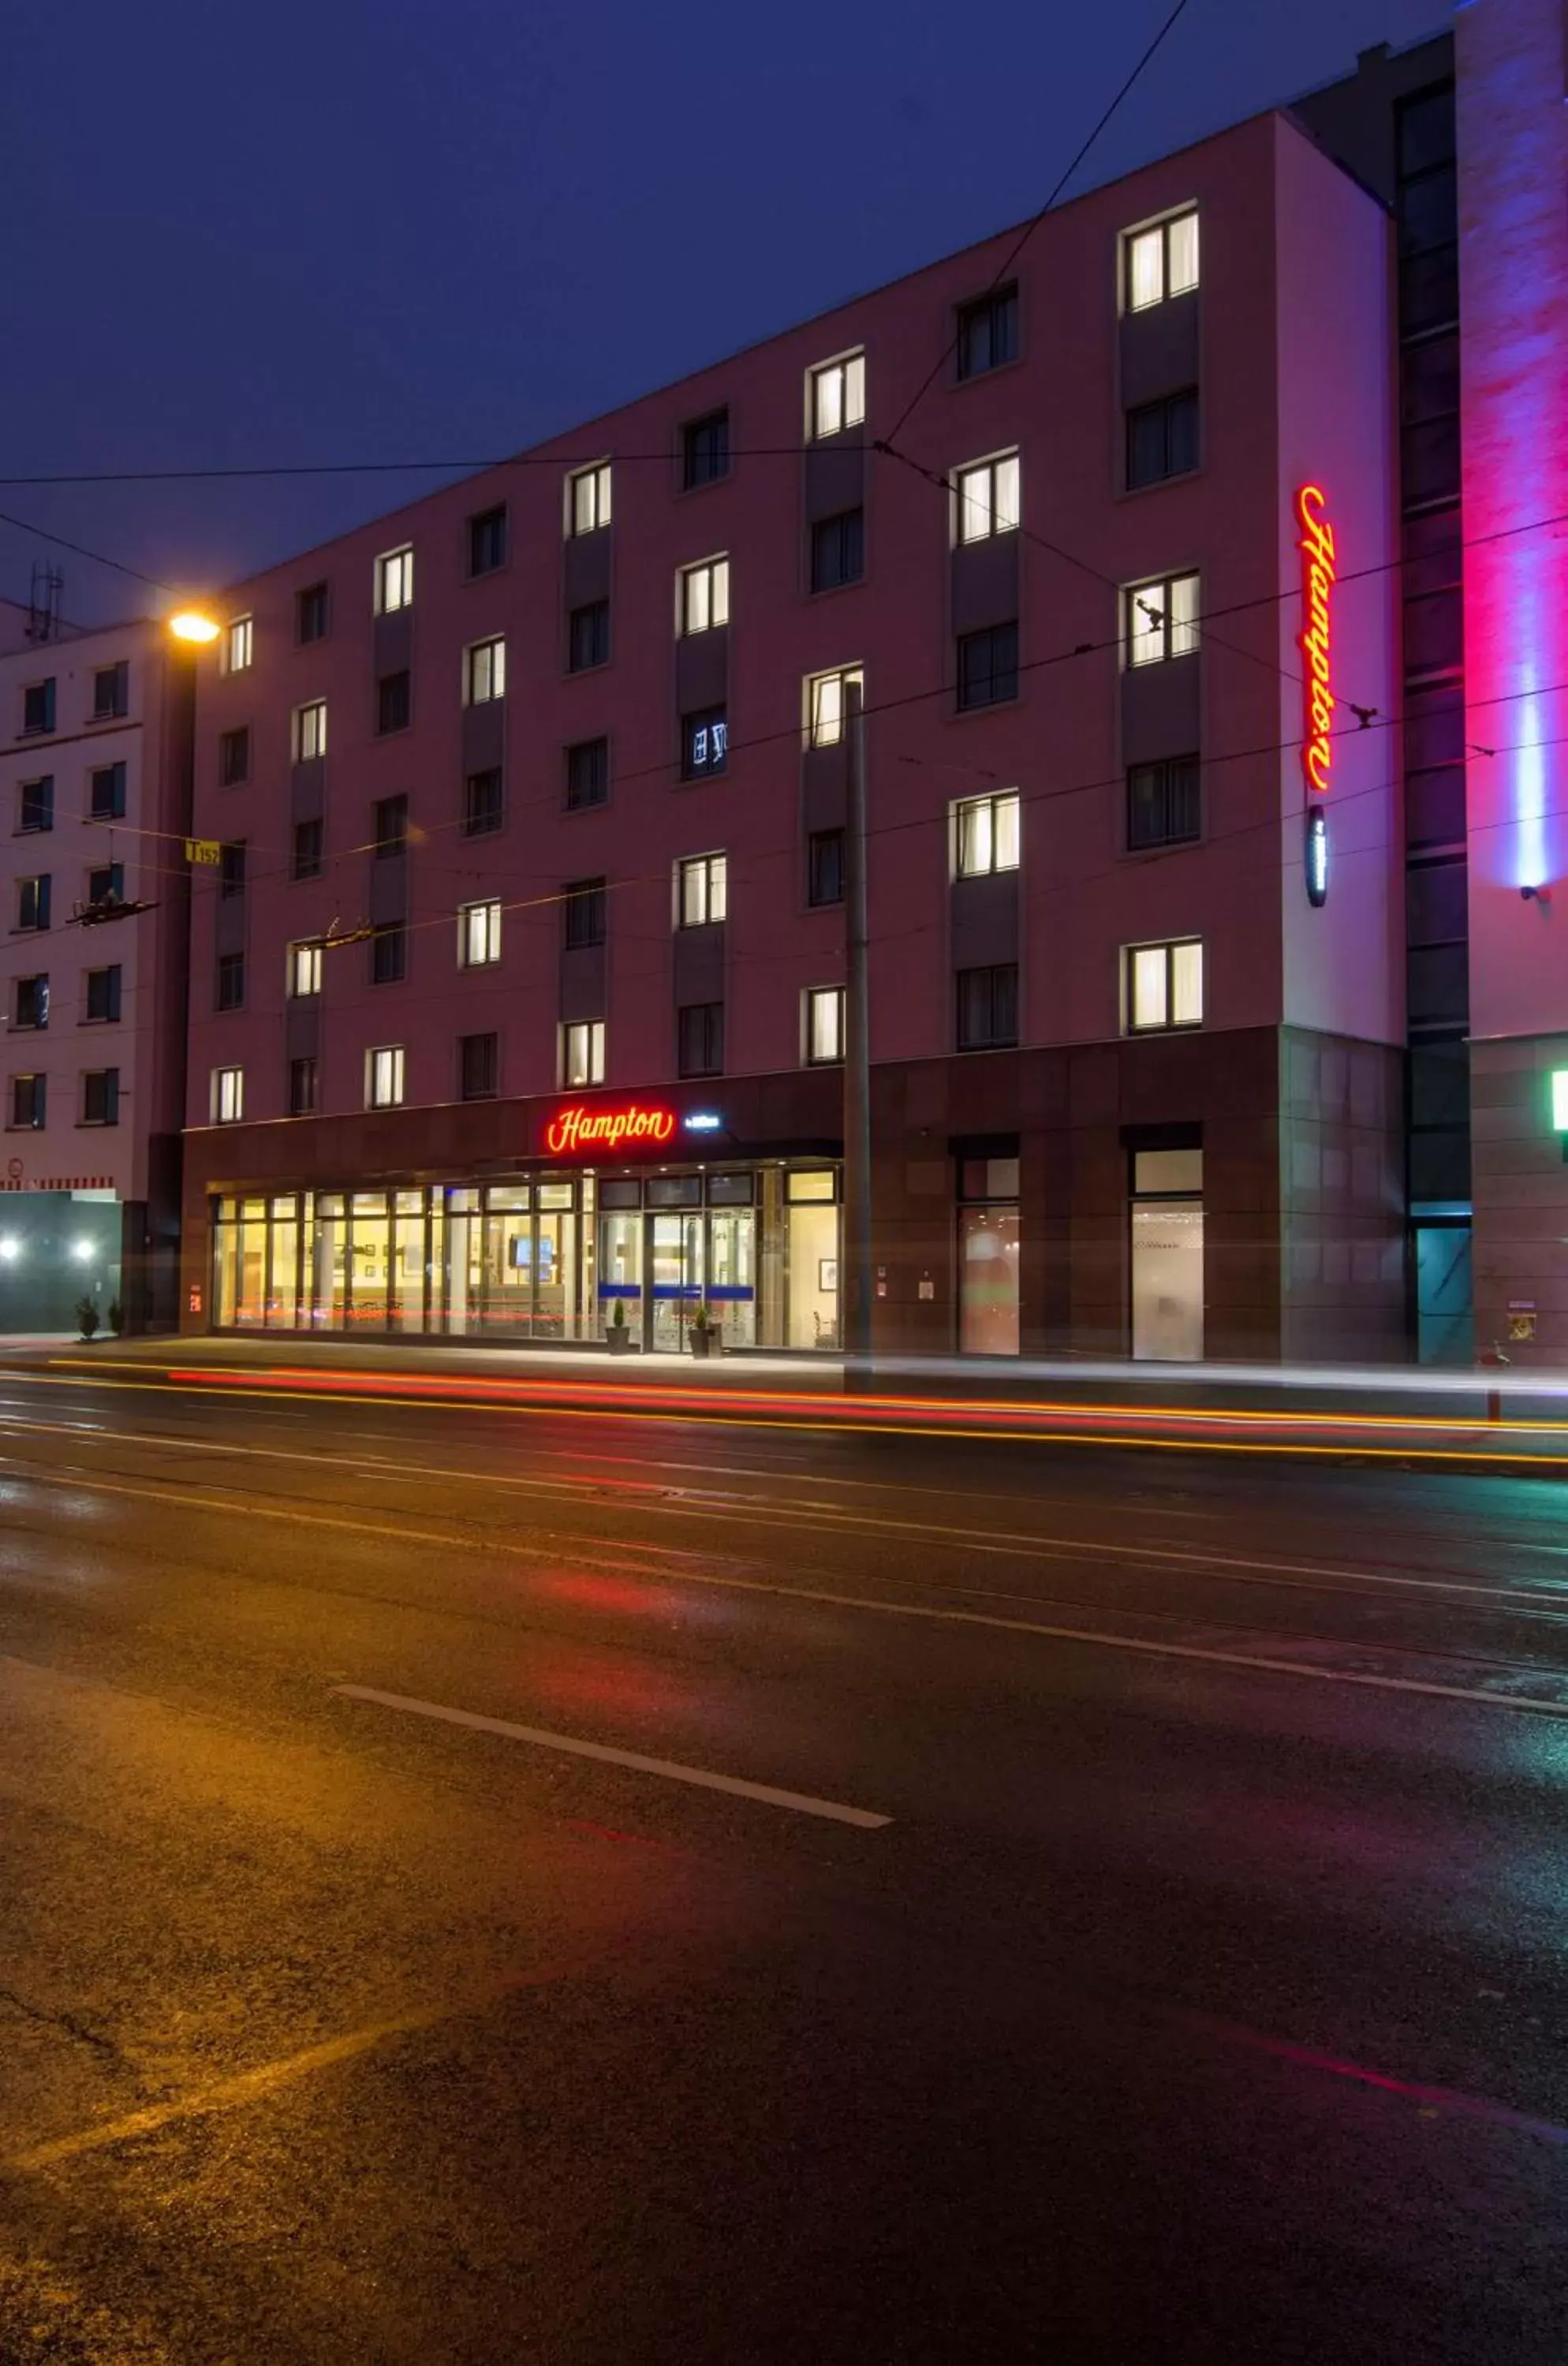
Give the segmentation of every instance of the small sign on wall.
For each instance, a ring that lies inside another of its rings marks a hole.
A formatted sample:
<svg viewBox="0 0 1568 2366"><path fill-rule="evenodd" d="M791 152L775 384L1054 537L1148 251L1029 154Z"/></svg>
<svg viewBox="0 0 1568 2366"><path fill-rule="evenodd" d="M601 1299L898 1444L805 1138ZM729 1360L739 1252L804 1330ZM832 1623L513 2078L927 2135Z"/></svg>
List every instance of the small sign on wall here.
<svg viewBox="0 0 1568 2366"><path fill-rule="evenodd" d="M1524 1342L1533 1340L1537 1337L1538 1314L1536 1302L1532 1301L1510 1300L1507 1306L1507 1336L1511 1342Z"/></svg>

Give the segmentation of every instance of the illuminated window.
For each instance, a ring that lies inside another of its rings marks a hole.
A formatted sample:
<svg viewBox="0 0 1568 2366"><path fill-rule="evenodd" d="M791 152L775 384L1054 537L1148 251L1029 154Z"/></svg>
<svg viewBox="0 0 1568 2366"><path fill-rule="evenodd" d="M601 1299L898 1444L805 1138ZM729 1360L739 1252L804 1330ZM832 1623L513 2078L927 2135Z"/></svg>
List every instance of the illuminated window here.
<svg viewBox="0 0 1568 2366"><path fill-rule="evenodd" d="M291 997L307 997L318 996L321 988L322 947L320 941L301 941L288 946L287 959L287 991Z"/></svg>
<svg viewBox="0 0 1568 2366"><path fill-rule="evenodd" d="M957 540L966 544L1017 530L1021 516L1020 460L1015 452L959 470L955 478Z"/></svg>
<svg viewBox="0 0 1568 2366"><path fill-rule="evenodd" d="M729 620L729 562L728 557L720 556L681 569L678 579L678 630L683 637L727 625Z"/></svg>
<svg viewBox="0 0 1568 2366"><path fill-rule="evenodd" d="M1560 1132L1568 1132L1568 1070L1558 1069L1551 1072L1550 1082L1552 1129Z"/></svg>
<svg viewBox="0 0 1568 2366"><path fill-rule="evenodd" d="M1201 765L1195 753L1130 767L1127 775L1127 847L1133 851L1194 841L1201 837Z"/></svg>
<svg viewBox="0 0 1568 2366"><path fill-rule="evenodd" d="M254 618L247 614L231 621L224 633L222 645L223 670L231 673L249 669L253 662L254 648Z"/></svg>
<svg viewBox="0 0 1568 2366"><path fill-rule="evenodd" d="M1194 653L1199 644L1200 577L1195 573L1139 585L1125 592L1124 640L1127 663L1136 667Z"/></svg>
<svg viewBox="0 0 1568 2366"><path fill-rule="evenodd" d="M295 708L292 718L292 752L295 762L310 761L325 756L327 743L327 708L325 700L315 700Z"/></svg>
<svg viewBox="0 0 1568 2366"><path fill-rule="evenodd" d="M460 965L467 968L493 964L501 959L502 903L498 898L460 907L458 914L458 957Z"/></svg>
<svg viewBox="0 0 1568 2366"><path fill-rule="evenodd" d="M722 852L684 859L676 867L677 925L682 929L699 927L725 920L727 908L727 858Z"/></svg>
<svg viewBox="0 0 1568 2366"><path fill-rule="evenodd" d="M400 1105L404 1097L405 1053L402 1045L373 1048L366 1053L366 1105L368 1110L384 1109Z"/></svg>
<svg viewBox="0 0 1568 2366"><path fill-rule="evenodd" d="M822 366L808 372L808 434L815 440L837 435L846 428L863 422L865 415L865 364L863 353L857 353Z"/></svg>
<svg viewBox="0 0 1568 2366"><path fill-rule="evenodd" d="M713 776L726 772L728 760L728 711L722 706L698 711L682 717L682 777L688 780Z"/></svg>
<svg viewBox="0 0 1568 2366"><path fill-rule="evenodd" d="M958 379L965 380L986 373L1017 358L1019 350L1018 292L1015 283L993 290L959 309L957 320L956 357Z"/></svg>
<svg viewBox="0 0 1568 2366"><path fill-rule="evenodd" d="M1193 208L1144 230L1126 233L1123 238L1124 304L1129 311L1142 310L1195 288L1199 283L1199 239L1197 209Z"/></svg>
<svg viewBox="0 0 1568 2366"><path fill-rule="evenodd" d="M953 806L954 871L958 877L974 877L1018 868L1020 856L1020 799L1017 790L960 801Z"/></svg>
<svg viewBox="0 0 1568 2366"><path fill-rule="evenodd" d="M809 1065L834 1065L844 1059L845 1031L845 999L843 987L807 989L804 998L804 1028L806 1061Z"/></svg>
<svg viewBox="0 0 1568 2366"><path fill-rule="evenodd" d="M237 1065L213 1069L210 1080L210 1115L213 1123L232 1123L242 1121L243 1111L243 1070Z"/></svg>
<svg viewBox="0 0 1568 2366"><path fill-rule="evenodd" d="M498 636L472 644L464 655L465 701L470 704L479 704L503 697L505 693L505 641Z"/></svg>
<svg viewBox="0 0 1568 2366"><path fill-rule="evenodd" d="M411 546L405 546L378 557L375 562L375 605L378 614L390 614L412 606L413 599L413 552Z"/></svg>
<svg viewBox="0 0 1568 2366"><path fill-rule="evenodd" d="M576 472L568 479L568 531L571 537L592 533L610 524L612 518L612 469L609 461Z"/></svg>
<svg viewBox="0 0 1568 2366"><path fill-rule="evenodd" d="M604 1069L604 1026L603 1020L564 1022L560 1030L561 1084L569 1088L603 1083Z"/></svg>
<svg viewBox="0 0 1568 2366"><path fill-rule="evenodd" d="M843 738L847 717L855 711L856 702L863 697L863 671L859 666L807 677L805 687L806 735L811 749L838 745Z"/></svg>
<svg viewBox="0 0 1568 2366"><path fill-rule="evenodd" d="M1203 1020L1203 963L1201 941L1194 939L1124 948L1124 1024L1129 1032L1197 1027Z"/></svg>

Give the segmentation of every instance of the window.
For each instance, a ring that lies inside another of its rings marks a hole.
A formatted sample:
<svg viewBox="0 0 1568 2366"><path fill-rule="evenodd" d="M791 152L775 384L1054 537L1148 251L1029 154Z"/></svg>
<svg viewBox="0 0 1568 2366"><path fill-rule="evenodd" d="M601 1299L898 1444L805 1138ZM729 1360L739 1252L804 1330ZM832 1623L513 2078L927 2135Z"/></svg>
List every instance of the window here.
<svg viewBox="0 0 1568 2366"><path fill-rule="evenodd" d="M596 1085L603 1082L604 1070L604 1026L602 1020L564 1022L560 1031L561 1056L561 1084L568 1087Z"/></svg>
<svg viewBox="0 0 1568 2366"><path fill-rule="evenodd" d="M219 1011L230 1011L241 1008L244 1001L244 956L242 952L220 955L217 962L215 1006Z"/></svg>
<svg viewBox="0 0 1568 2366"><path fill-rule="evenodd" d="M844 735L846 718L857 710L857 703L863 695L863 672L858 666L807 678L806 691L806 718L807 743L813 749L840 744Z"/></svg>
<svg viewBox="0 0 1568 2366"><path fill-rule="evenodd" d="M223 670L231 673L249 669L253 663L254 650L254 618L248 614L231 620L223 636L222 646Z"/></svg>
<svg viewBox="0 0 1568 2366"><path fill-rule="evenodd" d="M129 661L122 659L111 665L94 670L92 719L97 721L124 717L129 712Z"/></svg>
<svg viewBox="0 0 1568 2366"><path fill-rule="evenodd" d="M53 677L24 687L22 731L24 735L51 732L55 729L55 682Z"/></svg>
<svg viewBox="0 0 1568 2366"><path fill-rule="evenodd" d="M1124 277L1123 302L1129 311L1142 310L1195 288L1199 283L1198 213L1194 208L1151 227L1123 234Z"/></svg>
<svg viewBox="0 0 1568 2366"><path fill-rule="evenodd" d="M49 1012L49 979L47 974L20 977L16 980L14 1024L17 1029L37 1031L47 1027Z"/></svg>
<svg viewBox="0 0 1568 2366"><path fill-rule="evenodd" d="M835 906L844 899L844 828L831 828L808 834L807 871L807 904L813 907Z"/></svg>
<svg viewBox="0 0 1568 2366"><path fill-rule="evenodd" d="M220 850L220 896L230 897L243 895L246 884L246 841L225 841Z"/></svg>
<svg viewBox="0 0 1568 2366"><path fill-rule="evenodd" d="M723 555L681 569L678 578L678 633L689 636L728 625L729 618L729 561Z"/></svg>
<svg viewBox="0 0 1568 2366"><path fill-rule="evenodd" d="M413 599L413 550L406 546L378 557L375 562L375 607L378 614L390 614L412 606Z"/></svg>
<svg viewBox="0 0 1568 2366"><path fill-rule="evenodd" d="M210 1115L213 1123L232 1123L241 1121L243 1111L243 1070L237 1066L214 1068L210 1080Z"/></svg>
<svg viewBox="0 0 1568 2366"><path fill-rule="evenodd" d="M958 378L964 380L984 374L1017 358L1019 348L1018 323L1018 290L1015 283L994 290L959 309L956 353Z"/></svg>
<svg viewBox="0 0 1568 2366"><path fill-rule="evenodd" d="M810 588L815 593L860 580L863 575L863 510L857 507L816 522L811 526Z"/></svg>
<svg viewBox="0 0 1568 2366"><path fill-rule="evenodd" d="M677 863L676 879L677 926L683 929L698 927L722 921L727 916L727 858L722 852L686 859Z"/></svg>
<svg viewBox="0 0 1568 2366"><path fill-rule="evenodd" d="M960 470L956 476L956 539L966 544L1018 529L1021 514L1020 460L1014 452Z"/></svg>
<svg viewBox="0 0 1568 2366"><path fill-rule="evenodd" d="M727 709L721 706L698 711L682 718L682 777L688 780L719 774L727 771L728 734Z"/></svg>
<svg viewBox="0 0 1568 2366"><path fill-rule="evenodd" d="M569 670L575 673L603 665L608 661L610 651L610 605L606 598L572 610L569 614L568 652Z"/></svg>
<svg viewBox="0 0 1568 2366"><path fill-rule="evenodd" d="M1018 965L1012 963L960 970L956 975L957 1044L960 1051L1010 1046L1018 1041Z"/></svg>
<svg viewBox="0 0 1568 2366"><path fill-rule="evenodd" d="M499 1087L499 1036L494 1032L481 1032L459 1037L459 1074L460 1098L466 1101L496 1098Z"/></svg>
<svg viewBox="0 0 1568 2366"><path fill-rule="evenodd" d="M388 859L405 852L409 838L409 797L401 794L375 801L372 809L372 832L373 854L376 859Z"/></svg>
<svg viewBox="0 0 1568 2366"><path fill-rule="evenodd" d="M23 931L47 930L51 923L51 882L50 873L17 880L17 930Z"/></svg>
<svg viewBox="0 0 1568 2366"><path fill-rule="evenodd" d="M322 946L320 940L307 940L289 944L286 959L286 985L288 995L295 999L320 996L321 986Z"/></svg>
<svg viewBox="0 0 1568 2366"><path fill-rule="evenodd" d="M409 728L412 719L412 677L409 670L403 669L380 677L377 688L377 733L382 735Z"/></svg>
<svg viewBox="0 0 1568 2366"><path fill-rule="evenodd" d="M566 805L570 811L605 804L608 794L608 739L601 738L569 746L565 751Z"/></svg>
<svg viewBox="0 0 1568 2366"><path fill-rule="evenodd" d="M1018 627L1014 622L959 637L957 647L958 670L957 704L960 711L967 711L1014 699L1018 696Z"/></svg>
<svg viewBox="0 0 1568 2366"><path fill-rule="evenodd" d="M327 743L327 708L325 700L314 700L295 709L292 717L292 752L295 762L311 761L325 757Z"/></svg>
<svg viewBox="0 0 1568 2366"><path fill-rule="evenodd" d="M724 1007L721 1001L679 1008L677 1014L677 1067L680 1077L715 1076L724 1071Z"/></svg>
<svg viewBox="0 0 1568 2366"><path fill-rule="evenodd" d="M458 912L458 957L460 967L475 967L493 964L499 962L501 955L502 903L498 898L462 906Z"/></svg>
<svg viewBox="0 0 1568 2366"><path fill-rule="evenodd" d="M974 877L1018 868L1020 856L1020 799L1017 790L960 801L953 806L954 873L957 877Z"/></svg>
<svg viewBox="0 0 1568 2366"><path fill-rule="evenodd" d="M53 822L53 776L44 776L20 783L17 829L22 835L52 831Z"/></svg>
<svg viewBox="0 0 1568 2366"><path fill-rule="evenodd" d="M1129 489L1137 489L1192 471L1198 466L1198 398L1196 389L1189 389L1133 410L1126 414L1127 447L1127 482Z"/></svg>
<svg viewBox="0 0 1568 2366"><path fill-rule="evenodd" d="M1201 1025L1203 1016L1203 967L1201 941L1194 939L1125 948L1124 956L1124 1024L1130 1032Z"/></svg>
<svg viewBox="0 0 1568 2366"><path fill-rule="evenodd" d="M226 786L240 784L248 780L250 772L250 731L248 727L240 727L220 733L219 744L219 769L220 785Z"/></svg>
<svg viewBox="0 0 1568 2366"><path fill-rule="evenodd" d="M324 862L324 823L320 817L297 823L293 831L291 861L291 876L297 881L321 876Z"/></svg>
<svg viewBox="0 0 1568 2366"><path fill-rule="evenodd" d="M807 431L812 439L835 436L848 427L863 422L865 415L865 364L863 353L858 353L813 369L808 373Z"/></svg>
<svg viewBox="0 0 1568 2366"><path fill-rule="evenodd" d="M118 862L89 870L87 876L87 901L90 907L114 906L124 901L124 866Z"/></svg>
<svg viewBox="0 0 1568 2366"><path fill-rule="evenodd" d="M83 1076L82 1124L110 1126L118 1124L119 1098L119 1073L117 1067L98 1071L85 1072Z"/></svg>
<svg viewBox="0 0 1568 2366"><path fill-rule="evenodd" d="M365 1099L367 1108L376 1110L401 1105L404 1098L405 1054L402 1046L388 1046L368 1050L366 1055Z"/></svg>
<svg viewBox="0 0 1568 2366"><path fill-rule="evenodd" d="M474 644L465 652L464 670L465 698L468 704L478 704L503 697L505 693L505 643L502 637L495 637Z"/></svg>
<svg viewBox="0 0 1568 2366"><path fill-rule="evenodd" d="M300 1056L290 1060L288 1066L288 1114L296 1117L317 1113L319 1100L319 1070L317 1057Z"/></svg>
<svg viewBox="0 0 1568 2366"><path fill-rule="evenodd" d="M807 989L805 997L805 1052L807 1065L829 1065L840 1063L844 1057L845 1031L845 998L842 987Z"/></svg>
<svg viewBox="0 0 1568 2366"><path fill-rule="evenodd" d="M1200 579L1195 573L1144 584L1125 592L1124 640L1127 663L1136 667L1193 653L1198 648Z"/></svg>
<svg viewBox="0 0 1568 2366"><path fill-rule="evenodd" d="M304 588L296 593L296 642L302 647L325 638L330 627L329 588L324 580Z"/></svg>
<svg viewBox="0 0 1568 2366"><path fill-rule="evenodd" d="M406 924L401 921L379 924L373 929L371 943L370 978L372 984L377 986L404 981L407 974L408 936Z"/></svg>
<svg viewBox="0 0 1568 2366"><path fill-rule="evenodd" d="M604 943L606 924L605 880L600 877L568 883L562 890L564 941L568 949L579 949Z"/></svg>
<svg viewBox="0 0 1568 2366"><path fill-rule="evenodd" d="M465 783L463 822L464 834L470 837L497 831L502 827L504 817L503 776L500 768L489 768L468 776Z"/></svg>
<svg viewBox="0 0 1568 2366"><path fill-rule="evenodd" d="M1130 767L1127 777L1127 847L1134 851L1194 841L1201 836L1200 763L1195 754Z"/></svg>
<svg viewBox="0 0 1568 2366"><path fill-rule="evenodd" d="M468 522L468 572L471 578L495 571L505 565L507 558L507 512L504 505L497 505L469 518Z"/></svg>
<svg viewBox="0 0 1568 2366"><path fill-rule="evenodd" d="M89 818L96 822L122 818L126 811L126 789L127 769L123 760L110 765L96 768L89 773Z"/></svg>
<svg viewBox="0 0 1568 2366"><path fill-rule="evenodd" d="M36 1130L42 1129L46 1122L47 1097L47 1078L40 1074L22 1074L11 1078L10 1112L9 1123L13 1128Z"/></svg>
<svg viewBox="0 0 1568 2366"><path fill-rule="evenodd" d="M85 979L85 1020L91 1023L118 1022L121 1013L121 965L113 964L86 972Z"/></svg>
<svg viewBox="0 0 1568 2366"><path fill-rule="evenodd" d="M585 535L609 525L612 518L612 466L607 461L572 474L568 480L568 532L572 536Z"/></svg>
<svg viewBox="0 0 1568 2366"><path fill-rule="evenodd" d="M714 411L686 424L682 430L682 483L688 490L727 477L729 470L729 423L728 409Z"/></svg>

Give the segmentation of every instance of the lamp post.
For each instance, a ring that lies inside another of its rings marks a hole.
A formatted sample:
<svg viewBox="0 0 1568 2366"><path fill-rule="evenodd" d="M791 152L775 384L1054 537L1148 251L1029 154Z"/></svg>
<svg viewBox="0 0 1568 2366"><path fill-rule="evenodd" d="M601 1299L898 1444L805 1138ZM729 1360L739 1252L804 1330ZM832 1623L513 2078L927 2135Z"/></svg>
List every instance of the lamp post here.
<svg viewBox="0 0 1568 2366"><path fill-rule="evenodd" d="M866 864L865 728L863 688L852 682L846 686L849 761L844 873L846 953L843 1130L844 1234L842 1284L845 1391L863 1391L871 1386L873 1245L869 1053L868 918Z"/></svg>

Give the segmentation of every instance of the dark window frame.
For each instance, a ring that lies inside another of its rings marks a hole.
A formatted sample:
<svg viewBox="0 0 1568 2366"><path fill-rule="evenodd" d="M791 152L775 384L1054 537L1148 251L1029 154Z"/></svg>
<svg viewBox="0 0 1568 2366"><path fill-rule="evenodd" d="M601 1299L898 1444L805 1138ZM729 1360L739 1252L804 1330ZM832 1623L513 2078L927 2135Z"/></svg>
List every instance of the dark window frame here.
<svg viewBox="0 0 1568 2366"><path fill-rule="evenodd" d="M564 806L567 811L583 811L608 805L610 794L610 743L606 734L566 745L564 751Z"/></svg>
<svg viewBox="0 0 1568 2366"><path fill-rule="evenodd" d="M219 785L226 787L243 784L250 780L251 733L249 725L241 725L221 732L219 737Z"/></svg>
<svg viewBox="0 0 1568 2366"><path fill-rule="evenodd" d="M509 561L509 524L507 505L503 501L470 515L466 522L467 580L477 580L503 569Z"/></svg>
<svg viewBox="0 0 1568 2366"><path fill-rule="evenodd" d="M316 1054L294 1056L288 1063L288 1113L292 1118L318 1114L320 1089L319 1060Z"/></svg>
<svg viewBox="0 0 1568 2366"><path fill-rule="evenodd" d="M809 908L832 908L844 901L844 857L846 832L842 824L807 833L807 904Z"/></svg>
<svg viewBox="0 0 1568 2366"><path fill-rule="evenodd" d="M124 760L118 760L107 765L91 768L88 776L88 820L96 822L110 821L124 818L127 809L127 766ZM100 785L103 782L109 784L106 796L100 794Z"/></svg>
<svg viewBox="0 0 1568 2366"><path fill-rule="evenodd" d="M377 678L376 737L389 736L411 728L412 720L412 670L402 666Z"/></svg>
<svg viewBox="0 0 1568 2366"><path fill-rule="evenodd" d="M501 831L505 822L505 787L503 768L498 765L482 769L465 776L462 834L468 839Z"/></svg>
<svg viewBox="0 0 1568 2366"><path fill-rule="evenodd" d="M564 946L569 950L580 950L604 944L607 933L607 879L602 875L565 883L561 888Z"/></svg>
<svg viewBox="0 0 1568 2366"><path fill-rule="evenodd" d="M692 711L681 717L681 776L683 781L705 780L723 776L728 772L728 703L721 705ZM693 752L699 731L723 731L724 747L716 760L697 762Z"/></svg>
<svg viewBox="0 0 1568 2366"><path fill-rule="evenodd" d="M91 721L97 722L123 719L129 715L129 689L130 661L125 658L94 670Z"/></svg>
<svg viewBox="0 0 1568 2366"><path fill-rule="evenodd" d="M117 1023L120 1020L122 997L122 963L110 963L85 973L85 1023L98 1024ZM95 1009L95 1000L102 1002L105 1008Z"/></svg>
<svg viewBox="0 0 1568 2366"><path fill-rule="evenodd" d="M1196 751L1127 767L1123 822L1125 851L1136 853L1200 843L1202 837L1201 764ZM1141 819L1137 801L1141 790L1149 794L1145 813Z"/></svg>
<svg viewBox="0 0 1568 2366"><path fill-rule="evenodd" d="M379 923L373 929L369 952L368 976L373 986L406 982L408 972L409 930L405 920Z"/></svg>
<svg viewBox="0 0 1568 2366"><path fill-rule="evenodd" d="M52 832L54 822L54 775L47 774L19 783L17 835L39 835Z"/></svg>
<svg viewBox="0 0 1568 2366"><path fill-rule="evenodd" d="M724 1072L724 1004L722 999L678 1007L677 1013L677 1075L683 1079L722 1076Z"/></svg>
<svg viewBox="0 0 1568 2366"><path fill-rule="evenodd" d="M1178 390L1124 411L1124 490L1136 492L1197 474L1201 466L1201 410L1197 386ZM1162 466L1148 473L1139 473L1134 465L1139 428L1142 422L1156 423L1159 427ZM1173 430L1179 419L1184 427L1190 421L1190 456L1174 466L1180 439Z"/></svg>
<svg viewBox="0 0 1568 2366"><path fill-rule="evenodd" d="M404 853L410 841L410 800L406 792L373 800L371 819L372 860L387 860Z"/></svg>
<svg viewBox="0 0 1568 2366"><path fill-rule="evenodd" d="M325 861L324 817L312 817L294 824L290 853L290 879L296 882L318 877L323 874Z"/></svg>
<svg viewBox="0 0 1568 2366"><path fill-rule="evenodd" d="M1016 702L1020 693L1019 631L1017 619L960 636L956 643L955 703L958 713L978 712L996 705ZM1007 642L1002 637L1011 634L1010 661L1006 659ZM976 661L983 656L987 660L983 670ZM1003 653L1003 661L998 665L998 646Z"/></svg>
<svg viewBox="0 0 1568 2366"><path fill-rule="evenodd" d="M728 405L721 405L682 424L682 490L689 491L726 479L731 472L730 418Z"/></svg>
<svg viewBox="0 0 1568 2366"><path fill-rule="evenodd" d="M957 306L953 344L956 381L964 384L1016 362L1021 356L1019 282L1014 280L988 289Z"/></svg>
<svg viewBox="0 0 1568 2366"><path fill-rule="evenodd" d="M482 1031L458 1037L458 1071L459 1098L464 1101L485 1100L499 1098L499 1033L495 1031Z"/></svg>
<svg viewBox="0 0 1568 2366"><path fill-rule="evenodd" d="M864 505L858 505L811 522L808 583L812 596L850 586L864 580ZM835 532L838 564L831 569L819 563L829 546L826 539L831 529ZM852 556L852 567L847 561Z"/></svg>
<svg viewBox="0 0 1568 2366"><path fill-rule="evenodd" d="M118 1066L82 1072L82 1113L80 1121L83 1126L114 1127L118 1125L119 1110L119 1071ZM95 1110L95 1099L100 1104Z"/></svg>
<svg viewBox="0 0 1568 2366"><path fill-rule="evenodd" d="M331 601L329 581L325 579L300 588L295 592L295 642L297 647L311 646L328 637L331 631Z"/></svg>
<svg viewBox="0 0 1568 2366"><path fill-rule="evenodd" d="M232 952L218 955L215 966L214 991L214 1008L220 1013L243 1009L245 1005L245 954L242 952Z"/></svg>
<svg viewBox="0 0 1568 2366"><path fill-rule="evenodd" d="M954 972L954 1042L958 1052L1015 1048L1019 1042L1019 964L1015 962L965 967Z"/></svg>
<svg viewBox="0 0 1568 2366"><path fill-rule="evenodd" d="M611 654L610 600L606 597L584 603L570 611L567 619L567 671L574 675L608 665Z"/></svg>

